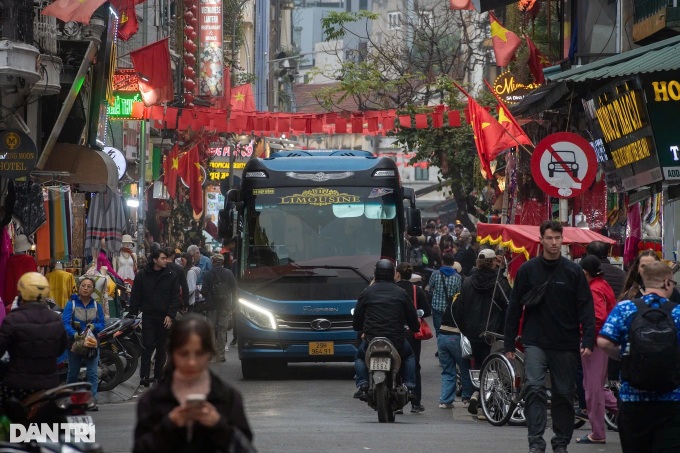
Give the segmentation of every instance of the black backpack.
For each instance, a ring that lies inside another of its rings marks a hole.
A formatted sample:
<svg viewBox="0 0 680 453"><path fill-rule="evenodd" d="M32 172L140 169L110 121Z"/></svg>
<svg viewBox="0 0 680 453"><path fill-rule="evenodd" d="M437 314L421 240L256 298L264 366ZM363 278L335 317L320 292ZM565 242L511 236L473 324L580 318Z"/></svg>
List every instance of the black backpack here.
<svg viewBox="0 0 680 453"><path fill-rule="evenodd" d="M621 377L636 389L661 393L665 393L680 387L680 348L677 329L671 313L678 304L668 301L662 304L657 308L648 306L642 299L634 299L637 310L632 319L628 339L628 349L622 356Z"/></svg>
<svg viewBox="0 0 680 453"><path fill-rule="evenodd" d="M231 294L232 292L227 281L225 280L218 280L213 287L212 294L211 294L213 302L215 305L214 309L218 309L223 304L227 306L228 310L231 310L232 301L231 300Z"/></svg>

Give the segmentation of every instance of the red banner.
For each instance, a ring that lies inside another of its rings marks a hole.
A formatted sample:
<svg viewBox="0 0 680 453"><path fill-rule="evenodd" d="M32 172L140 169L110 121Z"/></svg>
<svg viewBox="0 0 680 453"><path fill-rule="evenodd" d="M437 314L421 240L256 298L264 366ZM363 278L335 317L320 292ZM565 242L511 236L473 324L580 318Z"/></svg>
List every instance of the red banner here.
<svg viewBox="0 0 680 453"><path fill-rule="evenodd" d="M198 56L199 96L205 96L213 98L221 98L224 93L223 41L222 0L201 0L199 10L199 52Z"/></svg>

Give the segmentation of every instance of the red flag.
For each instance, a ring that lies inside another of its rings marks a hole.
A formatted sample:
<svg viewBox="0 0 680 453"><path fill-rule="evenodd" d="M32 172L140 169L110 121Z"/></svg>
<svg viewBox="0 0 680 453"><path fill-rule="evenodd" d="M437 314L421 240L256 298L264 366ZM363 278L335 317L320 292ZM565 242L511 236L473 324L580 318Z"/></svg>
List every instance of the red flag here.
<svg viewBox="0 0 680 453"><path fill-rule="evenodd" d="M498 102L497 108L498 114L498 122L514 137L518 144L529 145L533 147L534 145L532 141L518 123L514 117L506 106L496 93L490 84L484 79L485 83Z"/></svg>
<svg viewBox="0 0 680 453"><path fill-rule="evenodd" d="M529 50L528 66L537 84L545 84L545 79L543 69L549 65L549 61L547 59L539 50L529 37L525 35L526 42Z"/></svg>
<svg viewBox="0 0 680 453"><path fill-rule="evenodd" d="M139 80L139 88L143 101L146 106L150 106L175 99L174 98L174 90L168 43L169 38L165 38L161 40L141 48L130 53L130 57L134 68L137 73Z"/></svg>
<svg viewBox="0 0 680 453"><path fill-rule="evenodd" d="M194 145L179 161L179 174L183 179L185 183L189 186L189 197L191 205L195 214L200 214L203 210L203 190L202 185L204 181L200 161L198 145Z"/></svg>
<svg viewBox="0 0 680 453"><path fill-rule="evenodd" d="M450 9L453 10L474 10L474 7L471 0L449 0L450 2Z"/></svg>
<svg viewBox="0 0 680 453"><path fill-rule="evenodd" d="M502 125L492 117L493 116L477 103L472 97L468 97L468 108L470 113L471 123L473 130L475 143L481 163L483 174L486 179L490 179L493 176L490 168L490 161L494 160L500 152L511 147L516 146L516 142L506 133Z"/></svg>
<svg viewBox="0 0 680 453"><path fill-rule="evenodd" d="M163 181L171 198L174 199L176 194L177 179L179 171L179 147L176 143L175 145L167 156L164 163L164 177Z"/></svg>
<svg viewBox="0 0 680 453"><path fill-rule="evenodd" d="M58 18L64 22L74 21L89 24L90 19L95 10L107 1L105 0L56 0L42 10L41 14Z"/></svg>
<svg viewBox="0 0 680 453"><path fill-rule="evenodd" d="M515 34L502 26L493 13L489 12L492 39L494 52L497 66L503 67L507 67L509 62L513 60L517 49L521 43L521 39Z"/></svg>
<svg viewBox="0 0 680 453"><path fill-rule="evenodd" d="M135 0L111 0L111 4L119 14L119 21L117 35L122 41L127 41L139 30L135 7Z"/></svg>
<svg viewBox="0 0 680 453"><path fill-rule="evenodd" d="M231 89L231 107L233 111L241 111L248 112L255 111L255 104L251 84L244 84Z"/></svg>

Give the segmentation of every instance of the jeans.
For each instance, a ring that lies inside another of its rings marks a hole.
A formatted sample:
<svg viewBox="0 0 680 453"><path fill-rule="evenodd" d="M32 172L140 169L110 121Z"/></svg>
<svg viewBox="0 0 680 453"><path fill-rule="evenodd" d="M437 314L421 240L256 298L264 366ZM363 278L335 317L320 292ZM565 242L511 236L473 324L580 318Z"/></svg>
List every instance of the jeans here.
<svg viewBox="0 0 680 453"><path fill-rule="evenodd" d="M86 376L87 380L91 385L92 396L95 397L97 393L99 376L98 375L99 349L97 349L97 353L95 357L89 358L73 353L68 349L68 361L67 384L75 383L78 382L78 376L82 365L86 366Z"/></svg>
<svg viewBox="0 0 680 453"><path fill-rule="evenodd" d="M414 352L415 364L415 380L416 384L414 390L415 396L415 400L413 401L413 405L417 406L421 404L422 395L422 391L421 368L420 359L422 347L422 340L414 340L413 335L409 335L408 340Z"/></svg>
<svg viewBox="0 0 680 453"><path fill-rule="evenodd" d="M622 449L623 453L674 453L680 451L680 402L619 402L619 411L617 420Z"/></svg>
<svg viewBox="0 0 680 453"><path fill-rule="evenodd" d="M460 342L461 337L460 334L442 334L437 337L437 343L441 368L441 390L439 402L446 404L452 404L455 398L456 388L456 375L457 377L456 365L458 365L462 387L462 391L461 398L465 400L470 398L474 392L474 388L470 376L470 360L462 358Z"/></svg>
<svg viewBox="0 0 680 453"><path fill-rule="evenodd" d="M572 438L575 420L574 404L575 380L579 351L546 349L527 345L525 349L525 375L526 383L525 412L527 421L529 446L545 450L546 444L543 438L547 421L547 394L545 385L546 373L550 370L551 382L551 411L554 436L551 440L552 447L567 447Z"/></svg>
<svg viewBox="0 0 680 453"><path fill-rule="evenodd" d="M407 388L414 389L416 385L416 372L415 357L412 349L409 343L404 339L401 345L395 344L402 361L401 368L402 379ZM355 359L355 377L356 387L368 386L368 368L365 362L365 356L368 343L365 339L359 347Z"/></svg>
<svg viewBox="0 0 680 453"><path fill-rule="evenodd" d="M143 348L140 367L140 379L149 379L150 373L151 358L154 351L156 351L154 371L154 378L158 380L161 379L163 370L166 360L166 346L168 331L164 325L164 318L151 317L142 315L142 338Z"/></svg>
<svg viewBox="0 0 680 453"><path fill-rule="evenodd" d="M437 309L432 308L432 316L433 326L435 330L435 335L438 337L440 333L440 329L442 322L443 315L443 311L435 310Z"/></svg>

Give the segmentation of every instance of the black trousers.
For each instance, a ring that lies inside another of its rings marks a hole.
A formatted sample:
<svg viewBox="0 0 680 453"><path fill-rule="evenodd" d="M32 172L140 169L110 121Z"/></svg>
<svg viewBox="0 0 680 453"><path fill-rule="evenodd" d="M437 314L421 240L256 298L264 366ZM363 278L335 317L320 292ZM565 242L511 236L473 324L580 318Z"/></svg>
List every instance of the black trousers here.
<svg viewBox="0 0 680 453"><path fill-rule="evenodd" d="M680 451L680 402L619 402L618 425L623 453L668 453Z"/></svg>
<svg viewBox="0 0 680 453"><path fill-rule="evenodd" d="M162 376L163 370L166 360L166 346L168 334L168 330L164 326L164 318L160 318L142 315L142 338L143 348L140 367L140 379L150 378L150 372L151 358L155 350L156 353L154 371L154 378L159 380Z"/></svg>
<svg viewBox="0 0 680 453"><path fill-rule="evenodd" d="M491 347L487 342L471 341L472 351L474 362L473 366L471 366L471 370L480 370L484 360L490 355Z"/></svg>
<svg viewBox="0 0 680 453"><path fill-rule="evenodd" d="M422 345L422 340L415 340L412 334L409 334L407 338L413 350L415 358L416 368L416 385L414 391L417 400L413 401L413 405L417 406L421 404L422 393L421 372L421 366L420 361Z"/></svg>

